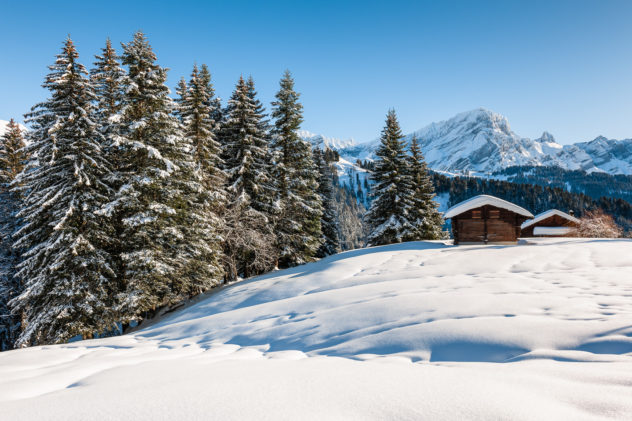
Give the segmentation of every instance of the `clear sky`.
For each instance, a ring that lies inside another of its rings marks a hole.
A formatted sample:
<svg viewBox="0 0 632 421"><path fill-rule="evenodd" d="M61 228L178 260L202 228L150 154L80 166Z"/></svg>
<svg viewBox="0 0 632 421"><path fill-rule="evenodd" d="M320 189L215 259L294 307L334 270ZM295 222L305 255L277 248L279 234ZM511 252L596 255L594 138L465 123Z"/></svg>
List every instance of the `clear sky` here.
<svg viewBox="0 0 632 421"><path fill-rule="evenodd" d="M162 65L170 68L169 83L172 90L180 76L188 76L194 62L209 64L219 96L227 98L240 74L253 75L262 100L269 104L278 86L278 80L286 67L292 71L305 108L304 129L330 136L365 141L378 137L387 109L394 106L406 133L461 112L482 106L505 115L518 135L537 138L543 130L551 131L561 143L589 140L599 135L615 138L632 138L632 1L407 1L281 1L261 2L237 1L68 1L60 2L3 0L0 5L0 119L18 118L47 94L40 86L48 64L52 63L68 33L77 44L82 62L89 66L108 36L117 46L129 40L136 29L145 31Z"/></svg>

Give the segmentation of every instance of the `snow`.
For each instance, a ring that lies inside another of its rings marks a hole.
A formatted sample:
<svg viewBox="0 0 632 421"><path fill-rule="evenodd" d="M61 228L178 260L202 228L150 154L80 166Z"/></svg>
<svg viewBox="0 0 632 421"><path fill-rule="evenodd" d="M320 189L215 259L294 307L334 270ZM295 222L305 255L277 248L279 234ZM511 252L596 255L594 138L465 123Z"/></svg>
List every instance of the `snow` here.
<svg viewBox="0 0 632 421"><path fill-rule="evenodd" d="M555 215L563 218L575 223L579 223L578 219L566 213L556 209L552 209L541 213L537 215L532 219L524 222L521 226L522 230L532 225Z"/></svg>
<svg viewBox="0 0 632 421"><path fill-rule="evenodd" d="M560 227L534 227L534 236L544 235L548 235L561 236L565 235L569 233L573 230L571 227Z"/></svg>
<svg viewBox="0 0 632 421"><path fill-rule="evenodd" d="M446 219L451 218L473 209L486 205L494 206L499 208L506 209L529 218L533 218L533 215L525 209L512 203L496 197L488 195L478 195L462 202L454 206L447 210L444 216Z"/></svg>
<svg viewBox="0 0 632 421"><path fill-rule="evenodd" d="M0 414L4 420L163 419L419 419L588 420L627 419L632 412L632 241L623 239L554 239L535 239L518 246L453 246L446 242L415 242L350 251L289 270L279 271L216 290L194 301L190 306L126 336L23 349L0 354Z"/></svg>

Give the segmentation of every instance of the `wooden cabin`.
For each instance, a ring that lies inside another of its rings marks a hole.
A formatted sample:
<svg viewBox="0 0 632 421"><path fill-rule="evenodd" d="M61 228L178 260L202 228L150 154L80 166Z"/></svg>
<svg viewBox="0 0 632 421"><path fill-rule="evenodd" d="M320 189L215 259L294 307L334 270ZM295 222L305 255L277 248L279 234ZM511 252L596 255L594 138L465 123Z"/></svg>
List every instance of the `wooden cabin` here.
<svg viewBox="0 0 632 421"><path fill-rule="evenodd" d="M520 235L522 223L534 217L530 212L517 205L493 196L485 195L480 195L462 202L452 207L445 213L444 217L451 220L452 232L455 244L486 244L490 243L505 244L515 244Z"/></svg>
<svg viewBox="0 0 632 421"><path fill-rule="evenodd" d="M521 228L521 237L563 237L573 235L574 229L578 227L579 220L570 214L555 209L551 209L536 216L531 220L524 222Z"/></svg>

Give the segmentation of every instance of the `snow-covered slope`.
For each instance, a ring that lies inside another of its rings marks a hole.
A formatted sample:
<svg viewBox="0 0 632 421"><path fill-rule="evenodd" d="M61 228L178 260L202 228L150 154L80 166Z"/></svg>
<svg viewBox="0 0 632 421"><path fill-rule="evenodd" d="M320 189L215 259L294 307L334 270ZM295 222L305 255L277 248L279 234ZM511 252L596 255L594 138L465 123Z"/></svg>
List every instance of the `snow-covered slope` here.
<svg viewBox="0 0 632 421"><path fill-rule="evenodd" d="M571 145L562 145L556 142L553 135L545 131L538 140L521 137L512 131L508 121L504 116L483 108L473 110L459 114L447 120L431 124L405 137L409 142L414 134L420 141L424 155L430 167L437 171L452 173L471 173L483 175L513 166L556 166L569 170L602 171L614 174L632 174L632 139L620 140L611 140L599 137L589 142L582 142ZM339 144L330 141L331 148L337 149L342 157L352 163L359 159L372 159L379 142L375 140L367 143Z"/></svg>
<svg viewBox="0 0 632 421"><path fill-rule="evenodd" d="M632 240L546 239L518 246L452 246L439 242L417 242L352 251L226 287L145 329L126 336L0 353L0 418L13 420L132 419L423 419L584 420L627 419L632 411Z"/></svg>

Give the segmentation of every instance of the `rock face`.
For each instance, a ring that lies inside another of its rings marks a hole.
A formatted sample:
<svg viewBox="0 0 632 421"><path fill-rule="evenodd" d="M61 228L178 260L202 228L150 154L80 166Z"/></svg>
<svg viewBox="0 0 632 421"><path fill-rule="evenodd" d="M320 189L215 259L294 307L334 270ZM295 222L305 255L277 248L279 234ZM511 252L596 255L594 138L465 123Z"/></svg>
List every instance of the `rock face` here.
<svg viewBox="0 0 632 421"><path fill-rule="evenodd" d="M601 171L613 174L632 174L632 139L622 140L612 140L600 137L588 142L582 142L570 145L560 145L550 133L544 132L540 138L532 139L521 137L511 130L510 124L504 116L483 108L473 110L459 114L448 120L433 123L405 137L409 141L414 135L419 139L424 155L431 169L438 171L461 173L487 174L513 166L556 166L569 170ZM351 140L343 142L311 134L306 139L315 144L324 145L337 150L346 161L354 162L358 159L371 159L378 144L377 140L365 143L358 144Z"/></svg>

